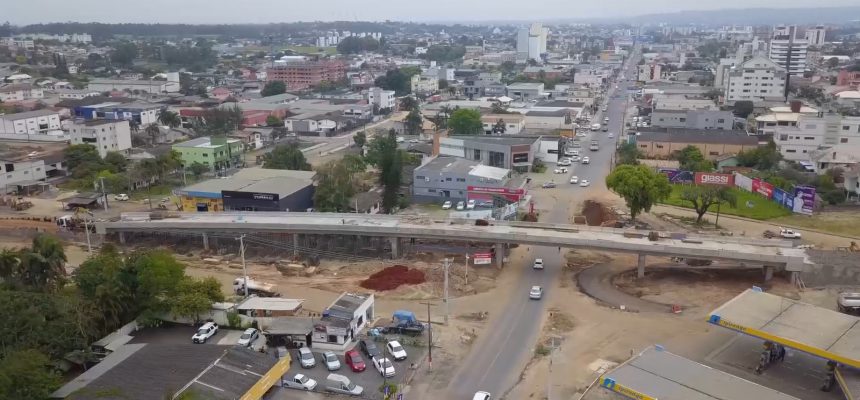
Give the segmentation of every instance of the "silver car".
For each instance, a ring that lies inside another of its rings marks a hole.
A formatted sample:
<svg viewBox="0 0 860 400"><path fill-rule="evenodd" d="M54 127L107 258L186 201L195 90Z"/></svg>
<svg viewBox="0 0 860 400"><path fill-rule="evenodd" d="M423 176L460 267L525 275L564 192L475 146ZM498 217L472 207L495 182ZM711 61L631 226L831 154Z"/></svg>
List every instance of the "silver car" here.
<svg viewBox="0 0 860 400"><path fill-rule="evenodd" d="M299 358L302 368L312 368L316 365L316 361L314 356L310 349L306 347L302 347L298 349L299 354Z"/></svg>
<svg viewBox="0 0 860 400"><path fill-rule="evenodd" d="M326 367L329 371L333 371L337 370L341 368L340 362L338 358L332 351L327 351L322 354L322 359Z"/></svg>
<svg viewBox="0 0 860 400"><path fill-rule="evenodd" d="M532 299L538 300L542 298L542 291L543 293L542 287L538 286L532 286L529 293L529 298Z"/></svg>

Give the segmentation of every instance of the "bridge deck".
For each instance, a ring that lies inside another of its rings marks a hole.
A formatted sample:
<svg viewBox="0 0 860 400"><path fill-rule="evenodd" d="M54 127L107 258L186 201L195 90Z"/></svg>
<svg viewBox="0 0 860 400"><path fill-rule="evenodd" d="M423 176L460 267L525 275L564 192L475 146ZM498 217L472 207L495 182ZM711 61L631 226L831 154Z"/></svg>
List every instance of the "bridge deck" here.
<svg viewBox="0 0 860 400"><path fill-rule="evenodd" d="M748 289L712 312L709 319L710 323L776 343L843 364L859 368L860 362L860 318L755 290Z"/></svg>

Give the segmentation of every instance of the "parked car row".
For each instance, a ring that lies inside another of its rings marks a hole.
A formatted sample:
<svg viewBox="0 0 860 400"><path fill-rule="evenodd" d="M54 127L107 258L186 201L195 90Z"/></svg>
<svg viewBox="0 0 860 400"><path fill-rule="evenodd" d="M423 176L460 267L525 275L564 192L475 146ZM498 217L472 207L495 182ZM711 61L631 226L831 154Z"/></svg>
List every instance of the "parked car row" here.
<svg viewBox="0 0 860 400"><path fill-rule="evenodd" d="M456 207L452 201L445 201L442 205L442 210L448 210L454 208L458 211L468 210L472 210L478 207L491 207L493 206L492 202L485 201L479 202L473 199L466 201L462 201L456 202Z"/></svg>

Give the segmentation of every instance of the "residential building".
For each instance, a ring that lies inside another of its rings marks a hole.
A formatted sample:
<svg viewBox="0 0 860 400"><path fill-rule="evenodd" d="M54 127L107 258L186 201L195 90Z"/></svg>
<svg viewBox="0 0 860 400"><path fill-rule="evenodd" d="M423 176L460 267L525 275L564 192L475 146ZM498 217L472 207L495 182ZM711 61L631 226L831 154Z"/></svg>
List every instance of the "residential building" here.
<svg viewBox="0 0 860 400"><path fill-rule="evenodd" d="M497 124L501 121L505 127L503 132L497 134L514 135L518 135L525 129L525 117L521 114L487 114L480 117L486 134L493 134Z"/></svg>
<svg viewBox="0 0 860 400"><path fill-rule="evenodd" d="M811 28L807 28L805 34L805 38L809 45L818 47L823 46L826 42L825 38L826 36L826 29L823 25L819 25Z"/></svg>
<svg viewBox="0 0 860 400"><path fill-rule="evenodd" d="M421 74L416 74L411 77L411 87L412 93L429 94L439 91L438 83L439 83L438 77L434 76L430 76Z"/></svg>
<svg viewBox="0 0 860 400"><path fill-rule="evenodd" d="M846 68L842 68L837 75L836 86L848 86L855 90L860 88L860 71L851 71Z"/></svg>
<svg viewBox="0 0 860 400"><path fill-rule="evenodd" d="M669 128L709 129L728 130L732 130L734 123L734 114L730 111L708 110L654 110L651 115L651 123L652 127Z"/></svg>
<svg viewBox="0 0 860 400"><path fill-rule="evenodd" d="M751 101L755 104L770 101L779 101L785 98L786 70L768 58L761 56L756 56L731 69L728 73L725 89L725 103L731 105L738 101Z"/></svg>
<svg viewBox="0 0 860 400"><path fill-rule="evenodd" d="M833 168L840 168L844 170L849 170L860 165L860 144L840 144L827 148L811 151L809 159L813 164L816 172L821 173Z"/></svg>
<svg viewBox="0 0 860 400"><path fill-rule="evenodd" d="M528 66L524 68L523 73L525 76L531 79L548 79L561 80L566 74L570 72L570 68L558 65L556 66Z"/></svg>
<svg viewBox="0 0 860 400"><path fill-rule="evenodd" d="M347 64L339 60L322 60L318 61L308 61L290 62L281 64L277 64L267 69L267 82L276 81L280 81L284 82L289 90L304 90L312 87L317 86L323 82L336 82L346 79L346 74Z"/></svg>
<svg viewBox="0 0 860 400"><path fill-rule="evenodd" d="M809 162L815 151L839 145L860 145L860 117L847 117L836 114L806 115L800 114L794 126L777 126L774 133L774 142L785 160Z"/></svg>
<svg viewBox="0 0 860 400"><path fill-rule="evenodd" d="M172 145L172 149L180 154L183 168L186 168L196 162L207 166L213 169L217 172L238 166L243 164L242 157L244 150L244 144L240 140L219 136L210 137L206 136L193 139Z"/></svg>
<svg viewBox="0 0 860 400"><path fill-rule="evenodd" d="M101 93L97 91L86 90L70 89L54 89L53 92L58 95L59 99L72 99L79 100L88 97L96 97L101 95Z"/></svg>
<svg viewBox="0 0 860 400"><path fill-rule="evenodd" d="M779 26L774 29L774 33L769 44L768 58L788 72L791 76L802 76L807 68L807 55L809 43L806 39L797 38L797 26Z"/></svg>
<svg viewBox="0 0 860 400"><path fill-rule="evenodd" d="M757 137L748 135L743 131L721 130L703 130L680 128L641 128L636 137L636 145L638 150L648 158L668 158L688 146L696 146L707 159L714 160L729 154L733 155L754 149L760 145Z"/></svg>
<svg viewBox="0 0 860 400"><path fill-rule="evenodd" d="M153 123L157 123L159 113L163 106L160 104L136 102L129 103L109 102L76 107L73 111L75 117L87 120L100 119L119 120L121 119L131 121L139 126L145 126Z"/></svg>
<svg viewBox="0 0 860 400"><path fill-rule="evenodd" d="M441 203L445 201L465 201L471 199L492 200L497 196L508 202L516 202L526 195L525 179L514 177L509 169L494 167L483 165L479 162L457 157L438 156L414 169L413 176L412 200L418 202L428 202Z"/></svg>
<svg viewBox="0 0 860 400"><path fill-rule="evenodd" d="M0 101L5 102L11 102L31 100L44 98L43 89L39 88L27 83L20 83L16 84L11 84L3 86L0 86Z"/></svg>
<svg viewBox="0 0 860 400"><path fill-rule="evenodd" d="M514 99L514 100L525 101L536 99L542 97L545 89L543 83L538 83L518 82L507 85L506 95Z"/></svg>
<svg viewBox="0 0 860 400"><path fill-rule="evenodd" d="M46 109L12 114L0 115L0 134L34 135L47 134L52 131L59 131L61 128L60 117L57 111Z"/></svg>
<svg viewBox="0 0 860 400"><path fill-rule="evenodd" d="M542 23L532 23L530 27L526 28L522 28L518 30L517 39L517 63L524 63L531 60L542 62L542 55L547 52L547 40L550 29L543 27Z"/></svg>
<svg viewBox="0 0 860 400"><path fill-rule="evenodd" d="M288 132L292 132L305 135L314 135L322 137L330 136L334 134L338 127L337 114L333 113L305 113L289 117L283 121Z"/></svg>
<svg viewBox="0 0 860 400"><path fill-rule="evenodd" d="M641 82L651 82L659 80L663 78L662 73L662 65L655 62L643 64L637 67L637 80Z"/></svg>
<svg viewBox="0 0 860 400"><path fill-rule="evenodd" d="M102 158L106 156L108 152L113 152L126 153L132 146L130 125L128 121L124 120L91 120L73 123L68 129L72 144L89 144L95 146Z"/></svg>
<svg viewBox="0 0 860 400"><path fill-rule="evenodd" d="M540 136L509 136L458 136L442 137L438 139L438 155L458 157L477 162L488 166L525 172L530 170L539 149Z"/></svg>
<svg viewBox="0 0 860 400"><path fill-rule="evenodd" d="M770 113L755 117L756 125L755 135L768 135L773 136L780 127L793 127L797 126L797 121L801 115L818 116L819 112L817 109L805 106L799 101L795 99L788 107L784 106L772 107L769 109Z"/></svg>
<svg viewBox="0 0 860 400"><path fill-rule="evenodd" d="M183 188L177 191L183 210L202 212L239 211L305 211L313 206L314 182L315 171L278 170L258 168L241 169L231 176L206 180Z"/></svg>
<svg viewBox="0 0 860 400"><path fill-rule="evenodd" d="M720 110L714 101L706 98L702 98L694 95L681 95L659 94L653 95L651 104L653 110L666 111L713 110Z"/></svg>
<svg viewBox="0 0 860 400"><path fill-rule="evenodd" d="M493 97L504 96L506 93L506 86L501 82L502 77L501 72L480 72L463 78L463 94L469 98L480 97Z"/></svg>
<svg viewBox="0 0 860 400"><path fill-rule="evenodd" d="M178 93L180 90L180 85L177 77L177 81L149 80L126 80L104 79L94 79L89 82L87 86L87 90L101 92L119 91L147 93Z"/></svg>
<svg viewBox="0 0 860 400"><path fill-rule="evenodd" d="M395 91L387 90L377 87L372 87L367 92L366 96L368 104L376 106L379 110L393 110L396 106L396 100Z"/></svg>

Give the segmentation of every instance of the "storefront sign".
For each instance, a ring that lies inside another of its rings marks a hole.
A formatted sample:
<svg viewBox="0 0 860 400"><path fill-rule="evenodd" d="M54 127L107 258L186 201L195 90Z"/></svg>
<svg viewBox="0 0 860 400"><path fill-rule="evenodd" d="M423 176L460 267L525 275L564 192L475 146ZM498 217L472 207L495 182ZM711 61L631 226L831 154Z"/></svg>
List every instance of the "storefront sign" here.
<svg viewBox="0 0 860 400"><path fill-rule="evenodd" d="M752 179L746 176L739 173L735 173L735 177L734 181L736 186L749 192L753 192L753 186L752 188L753 183Z"/></svg>
<svg viewBox="0 0 860 400"><path fill-rule="evenodd" d="M512 154L512 162L515 163L528 163L529 161L529 153L518 153L516 154Z"/></svg>
<svg viewBox="0 0 860 400"><path fill-rule="evenodd" d="M698 185L734 186L734 176L731 174L713 173L699 172L695 172L695 183Z"/></svg>
<svg viewBox="0 0 860 400"><path fill-rule="evenodd" d="M467 186L467 190L470 192L477 193L502 194L515 195L523 195L526 191L523 189L499 188L483 187L471 186Z"/></svg>

